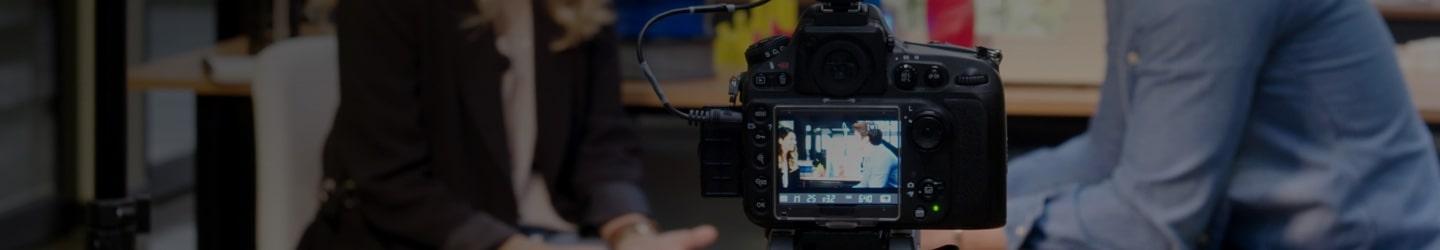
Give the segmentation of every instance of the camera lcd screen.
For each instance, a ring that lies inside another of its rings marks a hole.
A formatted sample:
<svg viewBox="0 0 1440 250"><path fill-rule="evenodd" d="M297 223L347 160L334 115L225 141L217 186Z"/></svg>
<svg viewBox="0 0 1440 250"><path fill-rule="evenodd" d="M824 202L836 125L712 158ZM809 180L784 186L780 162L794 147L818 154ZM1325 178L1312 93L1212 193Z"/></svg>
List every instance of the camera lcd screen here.
<svg viewBox="0 0 1440 250"><path fill-rule="evenodd" d="M845 207L857 209L853 217L874 217L885 218L898 216L899 196L901 135L898 108L892 106L870 107L790 107L778 106L775 110L775 126L774 137L776 142L775 173L777 216L793 218L820 217L806 213L824 207Z"/></svg>

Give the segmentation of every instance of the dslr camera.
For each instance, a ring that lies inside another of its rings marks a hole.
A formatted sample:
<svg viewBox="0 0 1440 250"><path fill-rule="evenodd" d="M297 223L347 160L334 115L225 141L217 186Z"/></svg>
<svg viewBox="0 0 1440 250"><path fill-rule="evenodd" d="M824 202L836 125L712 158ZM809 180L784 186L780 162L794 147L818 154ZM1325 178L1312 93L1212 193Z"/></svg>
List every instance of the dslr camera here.
<svg viewBox="0 0 1440 250"><path fill-rule="evenodd" d="M855 0L823 0L804 11L793 37L773 36L754 43L745 51L749 69L732 79L732 98L739 98L740 106L706 108L710 111L728 108L729 122L702 122L702 194L708 197L741 197L747 217L755 224L770 229L821 230L914 229L977 229L1003 226L1005 217L1006 125L1002 83L997 72L1002 56L997 49L959 47L936 43L923 44L897 41L888 29L878 7Z"/></svg>

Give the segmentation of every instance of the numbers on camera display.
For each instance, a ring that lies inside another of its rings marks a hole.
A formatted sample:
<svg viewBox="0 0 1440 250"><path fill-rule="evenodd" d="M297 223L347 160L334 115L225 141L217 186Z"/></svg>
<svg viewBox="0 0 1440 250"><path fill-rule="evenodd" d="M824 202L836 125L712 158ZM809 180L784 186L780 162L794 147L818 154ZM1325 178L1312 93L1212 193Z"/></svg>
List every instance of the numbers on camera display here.
<svg viewBox="0 0 1440 250"><path fill-rule="evenodd" d="M898 194L872 194L824 193L809 193L805 194L778 194L779 203L786 204L895 204L899 202L898 198Z"/></svg>

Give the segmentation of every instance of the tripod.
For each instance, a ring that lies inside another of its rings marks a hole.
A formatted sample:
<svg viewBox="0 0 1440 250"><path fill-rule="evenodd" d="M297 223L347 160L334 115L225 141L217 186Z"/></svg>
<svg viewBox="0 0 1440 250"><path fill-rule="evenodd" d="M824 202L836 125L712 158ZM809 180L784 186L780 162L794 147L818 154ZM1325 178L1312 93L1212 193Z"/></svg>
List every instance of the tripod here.
<svg viewBox="0 0 1440 250"><path fill-rule="evenodd" d="M868 250L877 249L900 250L914 250L918 248L917 231L911 230L893 230L885 229L863 230L818 230L796 229L769 229L767 234L769 239L768 250L808 250L831 249L859 249Z"/></svg>

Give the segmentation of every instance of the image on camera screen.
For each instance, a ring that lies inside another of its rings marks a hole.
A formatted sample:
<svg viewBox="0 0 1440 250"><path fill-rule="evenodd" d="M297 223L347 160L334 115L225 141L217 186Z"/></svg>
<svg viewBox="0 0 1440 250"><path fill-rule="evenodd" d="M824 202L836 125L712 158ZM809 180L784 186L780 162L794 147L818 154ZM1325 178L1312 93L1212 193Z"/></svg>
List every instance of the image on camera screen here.
<svg viewBox="0 0 1440 250"><path fill-rule="evenodd" d="M775 169L776 199L780 204L813 205L835 204L840 205L891 205L899 203L900 144L901 135L898 111L896 107L792 108L777 107L775 119L776 160Z"/></svg>

